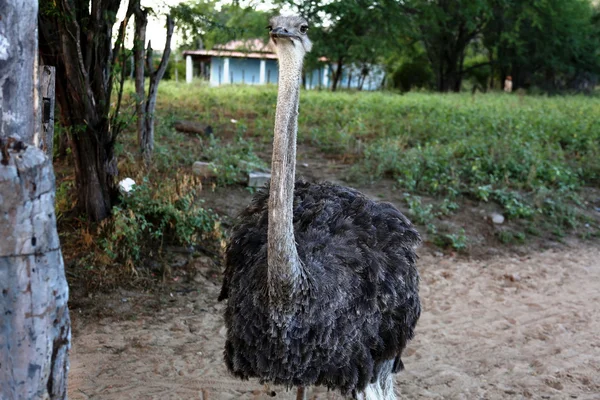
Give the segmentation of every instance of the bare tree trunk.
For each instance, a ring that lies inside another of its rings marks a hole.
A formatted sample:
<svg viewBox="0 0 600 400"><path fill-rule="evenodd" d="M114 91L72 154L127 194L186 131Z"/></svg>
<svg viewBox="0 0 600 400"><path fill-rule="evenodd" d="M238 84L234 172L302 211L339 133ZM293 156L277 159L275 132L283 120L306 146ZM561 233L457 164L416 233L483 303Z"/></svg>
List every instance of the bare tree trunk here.
<svg viewBox="0 0 600 400"><path fill-rule="evenodd" d="M153 60L153 50L150 43L145 51L146 55L145 60L146 71L150 78L148 94L147 98L145 97L144 84L144 55L145 37L145 33L147 21L147 10L141 8L138 3L135 10L136 22L136 36L138 39L135 50L136 82L137 105L136 107L138 134L138 142L142 156L146 165L150 165L154 147L154 115L159 82L163 77L167 67L171 51L171 41L174 28L174 21L170 15L167 16L167 38L164 50L158 68L154 71Z"/></svg>
<svg viewBox="0 0 600 400"><path fill-rule="evenodd" d="M0 298L0 379L0 399L66 399L67 389L68 354L70 347L70 320L67 306L68 294L54 211L55 181L51 162L39 148L8 139L0 143L2 152L0 168L0 191L2 198L0 213L5 220L0 226L0 287L2 294Z"/></svg>
<svg viewBox="0 0 600 400"><path fill-rule="evenodd" d="M0 67L0 137L13 136L28 143L33 142L33 137L36 130L36 121L31 115L36 111L33 107L34 101L34 76L33 72L37 50L37 18L38 4L37 0L2 0L0 4ZM27 112L23 112L26 108Z"/></svg>
<svg viewBox="0 0 600 400"><path fill-rule="evenodd" d="M343 67L343 58L339 58L337 61L336 65L336 69L334 73L333 72L332 83L332 91L336 91L338 85L341 79Z"/></svg>
<svg viewBox="0 0 600 400"><path fill-rule="evenodd" d="M143 154L143 145L146 135L146 125L143 117L145 112L145 90L144 86L145 78L144 62L146 41L146 30L148 19L147 20L148 11L141 8L139 0L137 0L134 7L135 21L134 63L135 67L136 110L137 122L138 143Z"/></svg>
<svg viewBox="0 0 600 400"><path fill-rule="evenodd" d="M3 31L0 40L0 110L2 123L0 134L0 265L0 399L67 399L68 354L70 347L70 320L67 306L68 294L54 211L55 182L51 160L37 146L24 144L22 140L32 143L39 124L33 116L41 118L38 99L34 95L37 43L36 27L38 6L37 0L19 0L0 3L0 12Z"/></svg>

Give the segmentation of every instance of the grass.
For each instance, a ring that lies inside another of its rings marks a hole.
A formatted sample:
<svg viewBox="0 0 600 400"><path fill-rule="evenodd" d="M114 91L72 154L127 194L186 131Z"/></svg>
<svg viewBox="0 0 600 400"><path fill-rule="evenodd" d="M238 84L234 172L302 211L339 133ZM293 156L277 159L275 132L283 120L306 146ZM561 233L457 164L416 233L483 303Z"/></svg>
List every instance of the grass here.
<svg viewBox="0 0 600 400"><path fill-rule="evenodd" d="M381 93L302 91L299 120L299 141L317 148L327 156L351 163L347 178L356 184L376 181L385 177L393 179L395 188L403 193L410 218L426 228L432 242L441 247L462 251L470 247L470 240L464 229L448 229L448 224L438 226L438 222L460 212L465 202L484 204L502 211L510 224L494 234L500 243L517 244L550 231L558 238L582 226L580 237L597 238L600 227L581 194L588 187L599 187L600 180L600 98L579 96L559 97L524 96L495 93L473 96L469 94ZM155 152L152 167L148 170L140 166L137 155L134 125L121 135L117 150L120 174L145 183L143 191L117 208L113 219L96 228L84 226L86 244L102 247L106 264L123 258L131 266L148 247L172 237L171 242L186 244L198 237L209 237L218 217L189 202L198 196L196 184L187 184L185 191L176 182L190 174L193 161L211 161L219 177L213 184L224 186L241 182L247 170L268 167L256 153L271 144L277 92L275 86L228 86L213 88L197 83L191 85L166 81L160 84L156 115ZM210 124L215 133L213 138L177 132L173 126L176 120L190 120ZM57 193L58 215L71 203L69 194L73 189L73 182L62 182ZM127 84L124 114L130 114L133 101L133 85ZM194 213L201 217L187 221ZM434 201L423 203L424 196ZM174 195L178 202L169 204Z"/></svg>
<svg viewBox="0 0 600 400"><path fill-rule="evenodd" d="M503 93L480 95L411 93L403 95L383 93L304 91L301 96L299 123L299 141L316 146L323 152L355 161L348 176L356 182L375 181L385 176L395 180L399 189L415 194L424 194L453 202L462 197L499 204L508 220L541 220L558 231L575 227L586 218L577 210L581 203L577 193L583 186L599 186L600 179L600 98L579 96L557 97L508 95ZM266 143L271 141L276 99L276 87L231 86L215 88L166 82L161 87L158 105L159 113L174 118L190 118L203 120L215 125L220 135L234 135L242 131L244 138Z"/></svg>

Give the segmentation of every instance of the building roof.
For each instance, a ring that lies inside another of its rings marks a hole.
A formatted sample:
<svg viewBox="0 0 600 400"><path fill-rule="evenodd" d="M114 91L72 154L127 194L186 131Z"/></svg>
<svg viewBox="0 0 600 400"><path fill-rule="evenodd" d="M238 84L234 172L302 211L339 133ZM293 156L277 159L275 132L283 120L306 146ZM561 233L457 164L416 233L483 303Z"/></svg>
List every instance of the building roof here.
<svg viewBox="0 0 600 400"><path fill-rule="evenodd" d="M214 50L228 50L233 51L256 52L260 52L273 53L267 42L261 39L255 38L256 39L240 40L234 40L229 42L225 44L218 44L214 46Z"/></svg>
<svg viewBox="0 0 600 400"><path fill-rule="evenodd" d="M261 59L277 59L276 54L272 51L267 43L260 39L252 39L250 40L236 40L220 45L215 45L212 50L188 50L183 52L184 56L189 55L225 57L250 58Z"/></svg>
<svg viewBox="0 0 600 400"><path fill-rule="evenodd" d="M183 52L183 56L189 55L193 56L197 55L202 56L232 57L242 58L265 59L277 59L277 56L273 53L246 52L239 51L221 50L187 50Z"/></svg>
<svg viewBox="0 0 600 400"><path fill-rule="evenodd" d="M248 40L234 40L224 44L217 45L216 44L212 50L207 50L203 49L199 50L185 50L182 55L201 56L230 57L239 58L264 59L277 59L277 55L272 51L268 43L260 39L250 39ZM320 57L318 60L322 62L326 62L328 61L326 57Z"/></svg>

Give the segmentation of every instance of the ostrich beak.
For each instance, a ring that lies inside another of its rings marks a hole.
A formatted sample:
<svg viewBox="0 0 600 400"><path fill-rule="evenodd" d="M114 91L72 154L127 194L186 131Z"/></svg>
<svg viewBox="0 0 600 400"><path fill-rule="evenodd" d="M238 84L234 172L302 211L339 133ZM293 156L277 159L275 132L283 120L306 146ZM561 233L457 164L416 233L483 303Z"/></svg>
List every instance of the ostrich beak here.
<svg viewBox="0 0 600 400"><path fill-rule="evenodd" d="M291 38L298 39L300 38L296 35L290 33L285 29L281 27L274 27L270 32L270 36L273 38Z"/></svg>

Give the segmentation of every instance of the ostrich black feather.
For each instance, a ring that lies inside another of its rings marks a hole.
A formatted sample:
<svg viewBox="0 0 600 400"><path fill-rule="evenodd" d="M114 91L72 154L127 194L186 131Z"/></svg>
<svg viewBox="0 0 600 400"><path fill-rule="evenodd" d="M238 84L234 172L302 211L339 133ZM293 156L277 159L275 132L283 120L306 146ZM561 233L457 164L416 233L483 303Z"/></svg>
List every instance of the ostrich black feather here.
<svg viewBox="0 0 600 400"><path fill-rule="evenodd" d="M268 188L259 191L237 220L227 249L225 277L219 300L228 298L225 319L227 330L225 357L227 367L235 376L245 379L257 376L261 381L290 386L323 385L346 394L360 392L377 378L378 371L393 360L393 373L403 369L401 353L412 336L421 311L418 292L419 278L415 265L416 255L414 250L420 241L419 235L407 218L390 203L372 201L358 191L333 184L296 181L294 195L294 234L303 272L302 288L283 324L270 306L267 273Z"/></svg>

